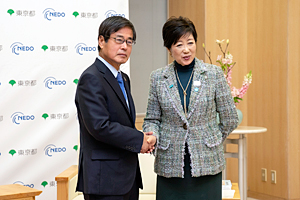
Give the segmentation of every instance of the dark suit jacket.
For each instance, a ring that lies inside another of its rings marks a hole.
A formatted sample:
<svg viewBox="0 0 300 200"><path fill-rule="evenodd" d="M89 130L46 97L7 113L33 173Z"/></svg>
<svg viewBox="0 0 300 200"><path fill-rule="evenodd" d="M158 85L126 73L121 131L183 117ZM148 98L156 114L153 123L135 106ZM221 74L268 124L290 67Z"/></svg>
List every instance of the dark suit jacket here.
<svg viewBox="0 0 300 200"><path fill-rule="evenodd" d="M80 143L79 166L77 190L86 194L109 195L122 195L127 193L132 188L135 178L139 187L142 188L142 182L137 153L139 153L143 142L143 133L135 129L135 110L133 100L130 91L130 83L129 78L126 74L122 73L130 107L129 111L124 97L117 80L106 66L98 58L92 65L84 71L79 80L76 93L75 101L77 108L79 124L80 124Z"/></svg>

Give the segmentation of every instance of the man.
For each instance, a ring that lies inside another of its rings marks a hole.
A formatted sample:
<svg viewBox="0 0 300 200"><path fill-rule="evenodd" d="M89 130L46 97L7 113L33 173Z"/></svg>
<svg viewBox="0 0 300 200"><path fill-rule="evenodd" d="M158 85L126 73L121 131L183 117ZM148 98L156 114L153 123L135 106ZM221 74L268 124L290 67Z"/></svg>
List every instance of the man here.
<svg viewBox="0 0 300 200"><path fill-rule="evenodd" d="M136 130L135 125L135 109L133 100L130 91L130 81L128 76L124 73L120 71L120 65L124 63L128 60L131 53L132 47L135 44L136 34L133 24L125 18L118 16L113 16L104 20L99 27L98 44L99 55L91 66L84 71L79 80L75 99L80 127L80 144L79 165L77 191L83 192L85 200L138 200L139 188L142 188L142 182L138 159L138 153L148 153L153 150L156 139L151 132L145 133Z"/></svg>

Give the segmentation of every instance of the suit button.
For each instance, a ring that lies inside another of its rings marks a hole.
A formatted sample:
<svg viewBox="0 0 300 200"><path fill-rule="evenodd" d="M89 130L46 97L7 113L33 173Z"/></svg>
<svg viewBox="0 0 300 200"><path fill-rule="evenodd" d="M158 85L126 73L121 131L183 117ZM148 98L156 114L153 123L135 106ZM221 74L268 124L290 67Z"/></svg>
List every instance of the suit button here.
<svg viewBox="0 0 300 200"><path fill-rule="evenodd" d="M187 124L185 123L184 122L183 127L186 131L187 129Z"/></svg>

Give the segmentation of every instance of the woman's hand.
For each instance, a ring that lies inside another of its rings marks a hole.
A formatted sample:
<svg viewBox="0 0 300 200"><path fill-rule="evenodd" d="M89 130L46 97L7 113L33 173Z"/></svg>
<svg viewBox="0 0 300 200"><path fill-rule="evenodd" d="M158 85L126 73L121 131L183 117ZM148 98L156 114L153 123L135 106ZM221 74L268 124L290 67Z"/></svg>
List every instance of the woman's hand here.
<svg viewBox="0 0 300 200"><path fill-rule="evenodd" d="M152 152L155 148L155 146L157 139L155 136L151 135L149 135L147 141L147 142L150 146L151 147L147 153L148 153Z"/></svg>

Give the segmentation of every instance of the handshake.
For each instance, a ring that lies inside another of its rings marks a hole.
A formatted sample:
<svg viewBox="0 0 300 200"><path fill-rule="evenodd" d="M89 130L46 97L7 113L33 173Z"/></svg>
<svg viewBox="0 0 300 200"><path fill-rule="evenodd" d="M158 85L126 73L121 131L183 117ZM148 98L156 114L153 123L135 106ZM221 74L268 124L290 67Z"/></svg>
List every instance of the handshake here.
<svg viewBox="0 0 300 200"><path fill-rule="evenodd" d="M154 147L156 143L156 138L157 137L153 136L153 132L144 132L144 138L142 147L140 153L149 153L151 152L156 148Z"/></svg>

